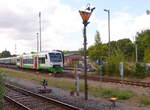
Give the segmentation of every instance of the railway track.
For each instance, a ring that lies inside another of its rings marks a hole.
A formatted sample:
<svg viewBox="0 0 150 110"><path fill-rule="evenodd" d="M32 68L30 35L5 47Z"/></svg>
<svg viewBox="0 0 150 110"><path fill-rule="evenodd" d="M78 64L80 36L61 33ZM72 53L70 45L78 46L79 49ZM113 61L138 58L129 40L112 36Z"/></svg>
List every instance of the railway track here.
<svg viewBox="0 0 150 110"><path fill-rule="evenodd" d="M128 85L141 87L146 88L150 88L150 83L146 82L142 82L132 81L126 80L122 79L124 80L112 78L102 77L101 78L98 76L87 76L88 81L89 80L98 81L107 82L116 83ZM60 76L65 77L72 78L73 79L75 77L73 73L71 74L65 74L65 73ZM5 65L0 65L0 67L8 68L15 69L16 69L16 66L12 65L7 66ZM21 69L17 68L17 70L23 71L22 70L34 72L38 72L34 70L25 69ZM47 71L39 71L43 74L44 73L50 73ZM83 75L79 75L80 79L84 79L84 76Z"/></svg>
<svg viewBox="0 0 150 110"><path fill-rule="evenodd" d="M49 98L46 97L32 92L15 86L14 85L6 84L5 85L7 90L5 96L5 100L9 102L10 103L14 104L18 109L19 110L83 110L79 108L65 103L61 102L60 101Z"/></svg>
<svg viewBox="0 0 150 110"><path fill-rule="evenodd" d="M146 82L139 82L126 80L122 79L124 80L112 78L101 77L95 76L87 76L88 81L89 80L98 81L107 82L116 83L128 85L141 87L146 88L150 88L150 83ZM70 75L68 74L64 76L71 78L74 78L74 75ZM84 76L82 75L78 76L81 78L79 79L84 79Z"/></svg>

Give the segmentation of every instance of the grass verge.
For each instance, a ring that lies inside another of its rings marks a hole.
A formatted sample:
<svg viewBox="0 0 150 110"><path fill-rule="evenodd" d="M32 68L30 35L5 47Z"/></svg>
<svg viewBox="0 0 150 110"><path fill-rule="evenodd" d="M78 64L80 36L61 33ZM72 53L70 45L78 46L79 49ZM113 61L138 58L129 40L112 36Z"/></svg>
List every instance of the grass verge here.
<svg viewBox="0 0 150 110"><path fill-rule="evenodd" d="M116 89L112 89L114 88L110 89L105 88L94 86L93 85L90 89L92 90L90 91L91 93L92 94L97 97L101 97L105 98L116 97L121 100L127 100L134 96L135 95L134 92L127 90L123 90L125 91L121 90L123 91Z"/></svg>
<svg viewBox="0 0 150 110"><path fill-rule="evenodd" d="M146 96L144 95L140 97L139 100L140 104L143 106L150 106L150 96Z"/></svg>

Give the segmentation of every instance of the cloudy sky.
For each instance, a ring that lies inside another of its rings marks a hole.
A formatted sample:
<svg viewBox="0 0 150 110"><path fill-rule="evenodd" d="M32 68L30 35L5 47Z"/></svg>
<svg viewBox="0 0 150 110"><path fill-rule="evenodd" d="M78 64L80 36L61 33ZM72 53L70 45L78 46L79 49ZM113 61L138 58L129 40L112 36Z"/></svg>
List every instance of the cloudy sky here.
<svg viewBox="0 0 150 110"><path fill-rule="evenodd" d="M85 8L87 4L91 4L91 7L95 6L96 8L93 13L90 19L90 23L88 26L87 31L88 47L94 43L94 38L96 30L100 31L102 41L103 43L108 42L107 13L102 10L106 9L110 9L111 21L111 41L120 39L125 38L130 38L133 42L135 34L140 31L146 29L150 29L150 15L146 15L146 10L150 8L149 6L150 2L149 0L89 0L0 0L0 52L6 49L12 52L12 54L15 53L15 44L16 46L16 51L18 55L24 52L28 53L32 51L36 51L36 40L37 38L36 33L39 32L39 20L38 13L41 12L42 26L42 50L44 51L56 49L63 50L77 50L83 46L83 40L82 29L83 27L81 18L78 11Z"/></svg>

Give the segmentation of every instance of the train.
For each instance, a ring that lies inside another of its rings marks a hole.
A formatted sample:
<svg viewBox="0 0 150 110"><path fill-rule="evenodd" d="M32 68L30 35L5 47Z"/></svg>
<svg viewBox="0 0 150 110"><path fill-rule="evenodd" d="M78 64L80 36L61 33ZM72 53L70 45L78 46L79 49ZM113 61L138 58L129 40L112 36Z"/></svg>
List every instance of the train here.
<svg viewBox="0 0 150 110"><path fill-rule="evenodd" d="M10 64L15 65L19 68L35 69L36 70L47 70L51 72L58 73L58 72L62 72L64 68L64 56L63 52L59 51L55 50L57 51L38 52L40 53L28 54L20 55L15 57L1 58L0 59L0 64Z"/></svg>

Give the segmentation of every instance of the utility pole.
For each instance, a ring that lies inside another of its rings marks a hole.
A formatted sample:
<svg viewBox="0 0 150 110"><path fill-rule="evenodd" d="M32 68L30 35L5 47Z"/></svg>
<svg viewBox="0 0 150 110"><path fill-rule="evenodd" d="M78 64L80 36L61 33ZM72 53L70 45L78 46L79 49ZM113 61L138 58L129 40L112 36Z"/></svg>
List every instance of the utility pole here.
<svg viewBox="0 0 150 110"><path fill-rule="evenodd" d="M85 100L88 100L88 91L87 76L87 56L86 58L87 45L86 30L87 25L91 22L88 22L89 19L92 13L95 8L94 6L94 8L90 8L90 7L89 5L86 9L86 11L79 11L80 14L82 18L84 27L83 30L84 45L84 77L85 91L84 90L85 94Z"/></svg>
<svg viewBox="0 0 150 110"><path fill-rule="evenodd" d="M108 43L109 47L109 51L108 53L109 55L109 59L111 55L110 48L110 10L104 9L104 11L108 13L108 41L109 45Z"/></svg>
<svg viewBox="0 0 150 110"><path fill-rule="evenodd" d="M38 34L40 33L37 33L37 53L39 53L39 37Z"/></svg>
<svg viewBox="0 0 150 110"><path fill-rule="evenodd" d="M41 12L39 12L39 32L40 36L39 34L40 40L40 53L42 51L42 47L41 40Z"/></svg>
<svg viewBox="0 0 150 110"><path fill-rule="evenodd" d="M15 55L17 55L17 47L15 43Z"/></svg>
<svg viewBox="0 0 150 110"><path fill-rule="evenodd" d="M135 49L136 61L137 64L138 60L138 53L137 50L138 52L137 47L137 37L135 37Z"/></svg>

